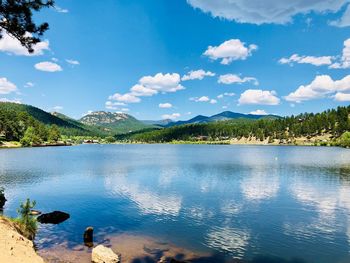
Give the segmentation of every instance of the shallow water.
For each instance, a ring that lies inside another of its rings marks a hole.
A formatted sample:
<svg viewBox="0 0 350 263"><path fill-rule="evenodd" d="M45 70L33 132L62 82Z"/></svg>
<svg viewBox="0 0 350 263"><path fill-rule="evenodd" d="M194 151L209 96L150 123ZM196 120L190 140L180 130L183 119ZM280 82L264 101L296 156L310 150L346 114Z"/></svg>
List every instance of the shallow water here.
<svg viewBox="0 0 350 263"><path fill-rule="evenodd" d="M319 263L350 262L350 150L337 148L278 146L180 145L83 145L71 147L33 148L0 150L0 182L6 189L7 202L4 213L14 217L19 203L29 197L37 201L37 209L46 212L58 210L69 212L72 218L59 225L41 225L35 242L41 251L65 243L70 249L82 244L82 232L88 226L94 226L96 243L104 242L107 236L117 236L129 233L152 237L188 250L213 255L213 261L236 259L257 262L315 262Z"/></svg>

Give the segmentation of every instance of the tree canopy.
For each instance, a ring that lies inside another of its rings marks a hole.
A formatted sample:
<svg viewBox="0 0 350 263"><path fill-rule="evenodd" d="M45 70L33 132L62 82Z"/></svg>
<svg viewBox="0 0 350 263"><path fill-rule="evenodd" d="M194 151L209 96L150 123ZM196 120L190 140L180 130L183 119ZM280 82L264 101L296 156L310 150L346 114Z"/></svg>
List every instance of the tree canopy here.
<svg viewBox="0 0 350 263"><path fill-rule="evenodd" d="M39 42L40 42L40 38L43 34L49 27L48 23L46 22L40 24L36 24L33 20L33 11L39 11L43 8L48 7L54 7L54 0L0 0L0 40L2 37L5 30L9 35L10 35L19 40L19 41L30 53L34 52L33 46Z"/></svg>

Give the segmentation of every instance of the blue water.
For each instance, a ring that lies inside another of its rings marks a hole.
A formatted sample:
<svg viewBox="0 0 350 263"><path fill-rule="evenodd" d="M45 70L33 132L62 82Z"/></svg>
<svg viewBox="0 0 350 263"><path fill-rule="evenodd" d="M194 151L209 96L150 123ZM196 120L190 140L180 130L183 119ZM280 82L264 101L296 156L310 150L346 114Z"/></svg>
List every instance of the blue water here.
<svg viewBox="0 0 350 263"><path fill-rule="evenodd" d="M83 145L71 147L34 148L0 150L0 185L6 188L7 203L4 211L5 215L15 216L19 203L29 197L37 201L37 209L44 211L62 210L70 213L71 218L58 226L46 225L40 227L36 240L39 250L67 241L70 246L81 244L82 234L86 226L94 226L97 241L103 240L105 234L114 234L130 232L153 236L185 248L206 252L213 255L213 262L219 262L219 258L244 260L250 262L312 262L319 263L350 262L350 150L338 148L275 146L148 145Z"/></svg>

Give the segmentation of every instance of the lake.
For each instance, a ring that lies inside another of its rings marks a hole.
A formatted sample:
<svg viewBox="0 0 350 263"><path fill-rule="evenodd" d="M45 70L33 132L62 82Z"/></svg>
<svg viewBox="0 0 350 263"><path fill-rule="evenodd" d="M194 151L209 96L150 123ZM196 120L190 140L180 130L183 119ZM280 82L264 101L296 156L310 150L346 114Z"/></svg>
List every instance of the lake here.
<svg viewBox="0 0 350 263"><path fill-rule="evenodd" d="M59 225L41 225L35 241L39 251L50 254L50 250L59 251L58 247L64 247L65 252L88 254L89 250L82 246L82 234L87 226L94 226L95 243L127 242L119 245L126 250L139 239L159 245L170 244L185 253L195 253L204 257L197 262L292 262L308 263L350 262L350 150L341 148L278 146L184 145L165 145L85 145L69 147L28 148L0 150L0 185L4 186L7 199L4 215L15 216L20 203L29 197L37 202L36 208L45 212L60 210L70 213L70 219Z"/></svg>

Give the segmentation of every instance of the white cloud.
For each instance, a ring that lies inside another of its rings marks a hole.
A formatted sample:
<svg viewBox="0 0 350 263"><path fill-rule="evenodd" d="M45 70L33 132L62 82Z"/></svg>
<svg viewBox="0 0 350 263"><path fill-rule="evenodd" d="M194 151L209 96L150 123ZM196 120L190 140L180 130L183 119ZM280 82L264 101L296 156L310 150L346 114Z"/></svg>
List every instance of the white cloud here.
<svg viewBox="0 0 350 263"><path fill-rule="evenodd" d="M72 65L80 65L80 62L76 60L68 59L66 59L66 62Z"/></svg>
<svg viewBox="0 0 350 263"><path fill-rule="evenodd" d="M0 39L0 51L3 52L20 56L38 56L43 55L45 50L49 50L49 41L47 40L38 43L32 48L34 49L33 53L29 53L27 49L23 46L20 43L17 39L11 36L5 32L3 32L2 39ZM31 36L31 34L27 34L27 36Z"/></svg>
<svg viewBox="0 0 350 263"><path fill-rule="evenodd" d="M191 97L189 100L197 102L206 102L210 101L210 98L207 96L203 96L199 97Z"/></svg>
<svg viewBox="0 0 350 263"><path fill-rule="evenodd" d="M173 113L171 114L166 114L162 115L162 119L171 119L171 120L179 118L181 115L180 113Z"/></svg>
<svg viewBox="0 0 350 263"><path fill-rule="evenodd" d="M334 81L329 75L320 75L315 77L315 78L311 83L307 85L303 85L299 86L296 90L285 97L286 101L295 102L301 103L300 102L324 97L327 95L333 94L336 92L343 92L350 91L350 75L348 75L342 79Z"/></svg>
<svg viewBox="0 0 350 263"><path fill-rule="evenodd" d="M136 84L130 90L132 95L137 96L152 96L158 93L158 91L148 87L142 86L144 85Z"/></svg>
<svg viewBox="0 0 350 263"><path fill-rule="evenodd" d="M67 13L70 11L68 9L62 8L56 5L55 8L56 11L60 13Z"/></svg>
<svg viewBox="0 0 350 263"><path fill-rule="evenodd" d="M122 102L117 102L107 101L105 104L105 108L111 110L121 110L120 106L125 106L126 104Z"/></svg>
<svg viewBox="0 0 350 263"><path fill-rule="evenodd" d="M255 50L258 48L256 45L252 44L247 47L246 48L245 43L238 39L232 39L227 41L226 41L221 44L218 46L209 46L203 55L208 56L210 59L215 60L219 59L221 60L221 64L227 65L236 60L244 60L253 53L251 52Z"/></svg>
<svg viewBox="0 0 350 263"><path fill-rule="evenodd" d="M205 96L203 96L197 99L194 100L197 102L208 102L210 100L209 97Z"/></svg>
<svg viewBox="0 0 350 263"><path fill-rule="evenodd" d="M52 109L57 112L61 111L63 108L62 106L54 106Z"/></svg>
<svg viewBox="0 0 350 263"><path fill-rule="evenodd" d="M5 98L0 98L0 102L7 102L21 104L21 100L19 99L13 99L13 100Z"/></svg>
<svg viewBox="0 0 350 263"><path fill-rule="evenodd" d="M293 65L293 63L304 64L311 64L315 66L331 65L333 62L334 57L330 56L322 56L318 57L312 56L299 56L298 54L294 54L288 58L281 58L279 61L280 64L286 64Z"/></svg>
<svg viewBox="0 0 350 263"><path fill-rule="evenodd" d="M26 88L34 87L34 83L30 82L28 82L23 86Z"/></svg>
<svg viewBox="0 0 350 263"><path fill-rule="evenodd" d="M349 3L345 11L341 17L337 20L333 21L330 22L330 25L340 27L345 27L350 26L350 5Z"/></svg>
<svg viewBox="0 0 350 263"><path fill-rule="evenodd" d="M250 114L257 115L268 115L268 114L265 110L257 109L259 110L251 111Z"/></svg>
<svg viewBox="0 0 350 263"><path fill-rule="evenodd" d="M202 69L199 70L191 71L187 73L187 74L182 77L182 81L192 80L199 79L197 80L201 80L205 77L208 76L212 77L215 76L215 73L209 71L205 71Z"/></svg>
<svg viewBox="0 0 350 263"><path fill-rule="evenodd" d="M248 82L252 82L254 85L258 85L259 84L256 78L252 77L245 77L241 78L239 75L233 74L226 74L224 75L220 75L218 81L218 83L227 84L233 84L235 83L240 84Z"/></svg>
<svg viewBox="0 0 350 263"><path fill-rule="evenodd" d="M331 65L330 68L337 69L341 68L343 69L350 68L350 38L344 41L344 47L342 53L341 61L339 62L337 62Z"/></svg>
<svg viewBox="0 0 350 263"><path fill-rule="evenodd" d="M207 102L211 104L216 104L217 102L218 101L214 99L210 99L208 96L203 96L199 97L191 97L189 100L197 102Z"/></svg>
<svg viewBox="0 0 350 263"><path fill-rule="evenodd" d="M248 1L244 0L218 0L214 1L210 0L187 0L187 2L195 8L198 8L204 12L209 13L214 17L218 17L223 18L241 23L263 24L266 23L285 24L293 21L293 17L298 14L307 14L313 12L321 14L329 12L335 13L340 10L350 0L335 0L331 1L319 0L308 1L302 0L296 0L292 1L288 0L265 0L262 4L262 0L252 0ZM338 23L340 24L346 24L347 20L344 23L342 18Z"/></svg>
<svg viewBox="0 0 350 263"><path fill-rule="evenodd" d="M134 94L128 93L122 94L116 93L113 95L109 96L108 100L113 100L126 103L137 103L141 101L142 100L138 97L133 95Z"/></svg>
<svg viewBox="0 0 350 263"><path fill-rule="evenodd" d="M41 62L34 65L34 67L38 70L48 72L58 72L63 70L61 66L55 63L47 61L43 62Z"/></svg>
<svg viewBox="0 0 350 263"><path fill-rule="evenodd" d="M235 93L230 93L226 92L222 94L220 94L216 97L219 99L225 98L224 97L226 96L231 97L235 95Z"/></svg>
<svg viewBox="0 0 350 263"><path fill-rule="evenodd" d="M239 104L241 105L246 104L250 104L271 105L277 105L280 103L280 99L276 96L276 92L275 91L271 91L256 89L248 89L241 94L239 100Z"/></svg>
<svg viewBox="0 0 350 263"><path fill-rule="evenodd" d="M57 62L60 60L54 57L50 59L53 60L51 61Z"/></svg>
<svg viewBox="0 0 350 263"><path fill-rule="evenodd" d="M138 83L131 88L129 93L121 94L117 93L111 96L109 96L109 100L114 100L122 102L131 103L137 103L142 100L138 97L148 96L152 96L161 93L176 92L176 91L185 89L180 83L181 79L179 74L175 73L168 73L164 74L162 73L158 73L153 76L145 76L140 79Z"/></svg>
<svg viewBox="0 0 350 263"><path fill-rule="evenodd" d="M139 81L139 83L147 88L152 89L156 91L165 93L170 92L175 92L179 90L183 90L184 88L180 83L180 75L177 73L166 73L168 74L157 73L156 75L152 76L146 76L142 77Z"/></svg>
<svg viewBox="0 0 350 263"><path fill-rule="evenodd" d="M171 108L174 106L170 103L160 103L159 106L159 108Z"/></svg>
<svg viewBox="0 0 350 263"><path fill-rule="evenodd" d="M338 92L334 95L334 99L337 101L343 102L350 101L350 94L346 93Z"/></svg>
<svg viewBox="0 0 350 263"><path fill-rule="evenodd" d="M15 84L11 82L6 78L2 77L4 78L0 78L0 94L9 94L9 93L17 91L17 88Z"/></svg>

